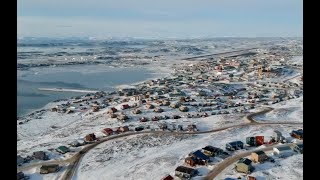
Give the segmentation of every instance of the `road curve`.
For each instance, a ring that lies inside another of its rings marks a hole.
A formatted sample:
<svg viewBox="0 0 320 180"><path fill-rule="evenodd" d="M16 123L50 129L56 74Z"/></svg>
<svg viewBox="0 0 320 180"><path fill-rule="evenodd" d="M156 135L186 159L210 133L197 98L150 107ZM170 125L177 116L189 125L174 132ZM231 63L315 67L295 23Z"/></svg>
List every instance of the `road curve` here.
<svg viewBox="0 0 320 180"><path fill-rule="evenodd" d="M204 179L205 180L212 180L218 175L226 168L240 159L249 156L252 152L263 151L269 151L273 149L275 147L285 147L290 146L295 143L288 143L290 144L285 144L269 146L264 148L257 149L237 154L231 157L225 159L220 163L212 170L209 173ZM298 144L300 144L299 142Z"/></svg>
<svg viewBox="0 0 320 180"><path fill-rule="evenodd" d="M302 125L304 123L292 122L283 122L265 123L261 123L254 120L253 117L259 115L266 113L273 110L274 109L269 107L266 109L262 110L258 112L252 113L245 117L249 123L245 123L234 125L218 128L206 131L188 132L180 132L158 131L150 131L130 132L121 134L113 136L102 138L101 140L94 143L86 146L80 151L76 153L75 154L75 155L68 159L62 160L48 161L37 163L32 164L27 166L19 167L17 168L17 172L24 171L28 169L36 167L42 165L55 164L64 165L69 164L66 171L63 176L61 180L71 180L74 174L74 173L78 166L79 162L84 156L86 153L98 145L105 142L109 140L116 139L128 136L142 134L169 134L173 135L182 134L200 134L211 133L220 131L232 128L256 125L272 125L276 124L277 125L296 124L300 124Z"/></svg>

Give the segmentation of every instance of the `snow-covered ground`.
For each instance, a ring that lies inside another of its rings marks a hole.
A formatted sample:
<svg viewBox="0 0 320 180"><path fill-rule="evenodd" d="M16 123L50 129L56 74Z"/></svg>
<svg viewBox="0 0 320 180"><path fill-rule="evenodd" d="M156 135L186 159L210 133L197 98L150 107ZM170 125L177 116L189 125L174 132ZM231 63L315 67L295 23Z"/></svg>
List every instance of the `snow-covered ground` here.
<svg viewBox="0 0 320 180"><path fill-rule="evenodd" d="M275 108L274 110L263 115L257 116L253 119L260 121L267 122L303 122L303 96L301 96L301 97L276 104L269 106Z"/></svg>
<svg viewBox="0 0 320 180"><path fill-rule="evenodd" d="M272 157L275 161L275 163L267 162L261 163L253 163L253 165L255 169L250 175L255 177L259 180L274 180L279 179L290 180L294 180L292 179L298 180L303 179L303 155L301 154L295 154L291 156L284 158L278 158L272 155L271 151L265 154ZM232 164L215 178L217 180L223 180L228 177L228 178L232 178L236 179L239 177L244 177L244 174L236 172L234 168L234 164Z"/></svg>
<svg viewBox="0 0 320 180"><path fill-rule="evenodd" d="M300 125L285 126L273 125L275 126L266 125L257 127L256 126L236 128L226 130L214 133L198 135L185 135L181 136L161 135L142 135L114 140L108 142L100 145L96 148L90 151L83 159L77 173L76 179L107 179L111 177L118 180L127 179L137 180L140 179L159 179L167 174L171 174L173 177L175 168L180 165L185 165L184 160L190 152L200 149L208 145L219 147L225 150L225 144L235 140L240 140L244 142L247 136L264 135L268 139L272 134L274 130L279 130L285 137L289 137L289 133L292 129L301 128ZM196 167L203 175L192 179L198 179L205 176L221 159L216 157L209 166L200 166ZM244 151L243 150L234 152L236 153Z"/></svg>

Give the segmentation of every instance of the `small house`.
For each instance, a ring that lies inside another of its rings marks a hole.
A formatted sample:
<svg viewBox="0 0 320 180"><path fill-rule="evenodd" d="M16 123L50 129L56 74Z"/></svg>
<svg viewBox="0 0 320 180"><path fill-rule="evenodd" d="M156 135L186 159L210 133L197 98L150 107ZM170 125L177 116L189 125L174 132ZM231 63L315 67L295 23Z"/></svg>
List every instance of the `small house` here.
<svg viewBox="0 0 320 180"><path fill-rule="evenodd" d="M72 141L72 142L67 145L69 145L73 147L77 147L83 145L84 143L85 142L82 143L77 140L76 140Z"/></svg>
<svg viewBox="0 0 320 180"><path fill-rule="evenodd" d="M64 154L71 151L70 150L68 147L64 146L60 146L54 150L58 151L57 152Z"/></svg>
<svg viewBox="0 0 320 180"><path fill-rule="evenodd" d="M183 112L186 112L190 109L186 106L181 106L180 105L179 110Z"/></svg>
<svg viewBox="0 0 320 180"><path fill-rule="evenodd" d="M226 146L226 150L233 151L239 149L243 149L244 145L244 143L240 141L232 141L234 142L227 143Z"/></svg>
<svg viewBox="0 0 320 180"><path fill-rule="evenodd" d="M196 125L192 124L189 124L187 127L188 131L192 132L197 131L197 129Z"/></svg>
<svg viewBox="0 0 320 180"><path fill-rule="evenodd" d="M297 139L302 140L303 140L303 130L301 129L297 130L293 130L290 134L291 136Z"/></svg>
<svg viewBox="0 0 320 180"><path fill-rule="evenodd" d="M23 164L25 160L24 159L24 158L19 155L17 155L17 165L19 165Z"/></svg>
<svg viewBox="0 0 320 180"><path fill-rule="evenodd" d="M202 147L203 152L205 155L213 157L219 155L223 153L223 150L219 148L215 147L208 145L210 146L207 146L203 148Z"/></svg>
<svg viewBox="0 0 320 180"><path fill-rule="evenodd" d="M102 134L103 133L107 136L112 135L113 134L113 130L110 128L106 128L102 130Z"/></svg>
<svg viewBox="0 0 320 180"><path fill-rule="evenodd" d="M167 175L160 180L174 180L174 179L171 175Z"/></svg>
<svg viewBox="0 0 320 180"><path fill-rule="evenodd" d="M169 106L170 104L171 103L167 100L163 100L161 105L164 106Z"/></svg>
<svg viewBox="0 0 320 180"><path fill-rule="evenodd" d="M153 109L155 106L152 104L146 104L146 108L149 109Z"/></svg>
<svg viewBox="0 0 320 180"><path fill-rule="evenodd" d="M142 113L140 109L135 109L131 112L134 114L141 114Z"/></svg>
<svg viewBox="0 0 320 180"><path fill-rule="evenodd" d="M145 128L143 126L139 126L135 128L135 131L141 131Z"/></svg>
<svg viewBox="0 0 320 180"><path fill-rule="evenodd" d="M114 107L111 108L106 112L111 114L117 112L117 109Z"/></svg>
<svg viewBox="0 0 320 180"><path fill-rule="evenodd" d="M59 165L57 164L52 164L50 165L42 165L40 169L40 174L46 174L56 172L59 170Z"/></svg>
<svg viewBox="0 0 320 180"><path fill-rule="evenodd" d="M196 158L203 162L205 164L207 164L210 160L211 159L199 150L196 151L191 153L188 155Z"/></svg>
<svg viewBox="0 0 320 180"><path fill-rule="evenodd" d="M277 130L275 130L272 137L273 137L276 142L278 142L284 139L284 137L283 137L281 132Z"/></svg>
<svg viewBox="0 0 320 180"><path fill-rule="evenodd" d="M161 130L164 130L168 128L167 124L163 123L159 123L159 125L158 125Z"/></svg>
<svg viewBox="0 0 320 180"><path fill-rule="evenodd" d="M122 110L130 108L131 107L127 104L123 104L122 106L121 104L121 108Z"/></svg>
<svg viewBox="0 0 320 180"><path fill-rule="evenodd" d="M295 152L299 154L303 154L303 144L293 144L291 147L291 149Z"/></svg>
<svg viewBox="0 0 320 180"><path fill-rule="evenodd" d="M273 150L274 155L276 155L280 157L287 157L293 155L293 153L292 149L288 146L284 146L282 147L274 147Z"/></svg>
<svg viewBox="0 0 320 180"><path fill-rule="evenodd" d="M246 180L257 180L256 177L252 176L247 176Z"/></svg>
<svg viewBox="0 0 320 180"><path fill-rule="evenodd" d="M35 159L44 160L48 160L48 158L45 152L41 151L35 151L37 152L33 152L33 156Z"/></svg>
<svg viewBox="0 0 320 180"><path fill-rule="evenodd" d="M91 142L96 140L96 137L94 133L92 133L87 135L84 137L85 142L86 141L87 142Z"/></svg>
<svg viewBox="0 0 320 180"><path fill-rule="evenodd" d="M119 127L118 130L120 132L125 132L129 131L129 127L127 126L121 126L123 127Z"/></svg>
<svg viewBox="0 0 320 180"><path fill-rule="evenodd" d="M195 169L183 166L178 166L175 170L175 176L177 176L183 178L190 178L196 176L198 173L199 172Z"/></svg>
<svg viewBox="0 0 320 180"><path fill-rule="evenodd" d="M180 104L181 103L171 103L170 106L172 108L179 108Z"/></svg>
<svg viewBox="0 0 320 180"><path fill-rule="evenodd" d="M251 155L251 160L256 163L259 162L263 162L268 159L268 157L265 153L264 151L258 151L256 152L252 152Z"/></svg>
<svg viewBox="0 0 320 180"><path fill-rule="evenodd" d="M147 122L148 120L149 119L145 117L141 117L140 120L140 122Z"/></svg>
<svg viewBox="0 0 320 180"><path fill-rule="evenodd" d="M153 121L159 121L161 119L159 117L155 116L150 119Z"/></svg>
<svg viewBox="0 0 320 180"><path fill-rule="evenodd" d="M162 108L158 108L158 107L154 109L154 112L161 113L164 111Z"/></svg>
<svg viewBox="0 0 320 180"><path fill-rule="evenodd" d="M125 122L125 120L129 119L128 116L127 116L124 114L119 114L117 117L118 120L124 122Z"/></svg>
<svg viewBox="0 0 320 180"><path fill-rule="evenodd" d="M109 116L111 118L117 118L118 115L114 113L110 113Z"/></svg>
<svg viewBox="0 0 320 180"><path fill-rule="evenodd" d="M22 180L26 178L25 174L22 172L18 172L17 175L17 180Z"/></svg>
<svg viewBox="0 0 320 180"><path fill-rule="evenodd" d="M252 165L252 161L250 159L246 158L243 158L239 160L235 166L236 171L242 173L250 174L254 169Z"/></svg>
<svg viewBox="0 0 320 180"><path fill-rule="evenodd" d="M195 158L197 157L188 157L186 158L185 159L185 163L191 166L201 165L205 165L205 162L201 161L202 160Z"/></svg>

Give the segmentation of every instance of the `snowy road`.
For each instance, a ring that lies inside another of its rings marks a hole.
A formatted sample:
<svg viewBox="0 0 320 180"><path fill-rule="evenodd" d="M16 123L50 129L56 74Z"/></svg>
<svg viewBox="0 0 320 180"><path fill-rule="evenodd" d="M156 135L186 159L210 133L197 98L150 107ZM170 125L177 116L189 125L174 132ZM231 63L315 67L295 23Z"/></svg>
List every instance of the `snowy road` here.
<svg viewBox="0 0 320 180"><path fill-rule="evenodd" d="M250 151L248 151L235 155L224 160L220 163L212 170L209 173L204 179L207 180L212 180L220 173L226 168L240 159L249 156L252 152L263 151L269 151L273 150L273 147L288 147L295 143L291 143L289 144L275 145L259 149ZM297 144L301 144L303 143L299 143Z"/></svg>
<svg viewBox="0 0 320 180"><path fill-rule="evenodd" d="M169 134L173 135L182 134L200 134L211 133L233 128L248 126L265 125L282 125L289 124L287 125L298 124L300 125L304 123L288 122L283 122L265 123L261 123L254 120L253 117L255 116L264 114L273 110L274 109L269 107L269 108L262 110L258 112L252 113L246 116L246 120L250 122L236 125L228 126L220 128L210 130L206 131L190 132L180 132L158 131L147 131L133 132L125 133L117 135L104 138L99 141L89 145L85 147L79 152L78 151L75 155L68 159L64 160L50 161L33 164L26 166L17 168L17 172L23 171L42 165L53 164L66 165L68 166L66 171L62 179L65 180L71 180L74 174L75 173L80 161L88 151L89 151L98 145L105 142L109 140L116 139L124 137L129 136L140 134ZM252 151L248 152L245 152L250 154L251 152ZM271 148L273 147L269 147L267 148Z"/></svg>

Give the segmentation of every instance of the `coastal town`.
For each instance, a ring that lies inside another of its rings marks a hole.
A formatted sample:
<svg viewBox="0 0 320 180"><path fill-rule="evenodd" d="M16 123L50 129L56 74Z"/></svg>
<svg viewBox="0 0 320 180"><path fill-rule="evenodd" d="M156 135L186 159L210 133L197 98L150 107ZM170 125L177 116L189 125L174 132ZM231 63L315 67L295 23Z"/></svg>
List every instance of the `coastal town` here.
<svg viewBox="0 0 320 180"><path fill-rule="evenodd" d="M303 85L303 74L302 51L299 44L295 41L290 41L286 45L263 48L253 48L205 56L196 56L169 63L171 71L169 76L149 80L136 84L118 86L116 91L99 91L77 96L49 104L44 108L17 119L18 134L17 167L17 173L18 179L29 179L30 174L48 178L72 179L75 173L81 180L80 171L87 168L79 166L80 160L85 161L85 154L105 144L114 144L115 148L118 141L129 141L122 146L129 148L145 143L124 138L148 139L145 141L155 141L145 146L169 148L175 142L187 140L193 141L184 151L178 152L178 158L172 165L168 165L171 169L161 174L157 179L167 180L178 179L217 179L245 179L252 180L262 178L264 173L256 175L264 166L277 167L284 159L303 155L303 132L302 119L297 116L290 118L268 118L268 115L290 102L295 105L294 111L302 111ZM215 135L220 138L213 144L209 143L197 142L196 136L205 136ZM109 159L101 162L116 158L123 148L112 149L112 155L105 154ZM238 136L217 135L221 133L225 133L231 129L235 135L237 127L242 129ZM159 63L166 60L155 57ZM30 131L30 136L24 135L24 131ZM221 174L228 171L229 176ZM259 128L254 130L242 128ZM32 139L35 134L38 139ZM115 166L121 167L121 163Z"/></svg>

